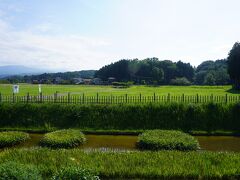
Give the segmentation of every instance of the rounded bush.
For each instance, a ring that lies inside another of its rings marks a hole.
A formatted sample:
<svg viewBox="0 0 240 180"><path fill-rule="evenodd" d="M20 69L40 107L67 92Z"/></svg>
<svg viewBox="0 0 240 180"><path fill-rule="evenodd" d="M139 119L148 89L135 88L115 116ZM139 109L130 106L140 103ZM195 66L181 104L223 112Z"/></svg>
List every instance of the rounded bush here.
<svg viewBox="0 0 240 180"><path fill-rule="evenodd" d="M66 130L60 130L53 132L45 134L43 138L40 142L40 145L43 146L53 148L72 148L78 146L82 144L86 141L84 134L78 130L75 130L70 129Z"/></svg>
<svg viewBox="0 0 240 180"><path fill-rule="evenodd" d="M140 135L139 135L137 144L140 149L153 150L179 150L184 151L195 150L199 149L199 144L197 140L192 136L188 134L184 133L180 131L162 130L149 130Z"/></svg>
<svg viewBox="0 0 240 180"><path fill-rule="evenodd" d="M55 180L71 180L69 179L74 180L99 180L99 177L95 175L90 171L82 168L81 167L77 167L73 166L71 167L69 167L61 169L53 178Z"/></svg>
<svg viewBox="0 0 240 180"><path fill-rule="evenodd" d="M8 163L4 163L0 164L0 180L25 180L29 179L34 180L38 180L42 179L40 174L38 170L34 166L30 165L18 164L20 163L12 162L6 162Z"/></svg>
<svg viewBox="0 0 240 180"><path fill-rule="evenodd" d="M27 140L28 139L30 139L30 137L28 133L13 131L7 131L5 132L0 132L0 148L9 147L19 144Z"/></svg>

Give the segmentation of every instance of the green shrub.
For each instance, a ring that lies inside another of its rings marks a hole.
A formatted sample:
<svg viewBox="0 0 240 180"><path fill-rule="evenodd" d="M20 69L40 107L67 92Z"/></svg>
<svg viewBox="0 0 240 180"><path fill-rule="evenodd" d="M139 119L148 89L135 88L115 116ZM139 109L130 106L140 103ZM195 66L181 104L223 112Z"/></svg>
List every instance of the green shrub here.
<svg viewBox="0 0 240 180"><path fill-rule="evenodd" d="M4 132L0 132L0 148L8 147L16 145L21 143L25 141L30 138L29 135L29 134L23 132L11 131L8 131Z"/></svg>
<svg viewBox="0 0 240 180"><path fill-rule="evenodd" d="M77 166L73 166L69 167L66 167L61 169L53 178L55 180L99 180L99 177L95 175L90 171Z"/></svg>
<svg viewBox="0 0 240 180"><path fill-rule="evenodd" d="M137 144L140 149L155 150L179 150L184 151L191 150L195 150L199 149L199 145L197 140L192 136L187 134L180 131L160 130L149 130L139 135Z"/></svg>
<svg viewBox="0 0 240 180"><path fill-rule="evenodd" d="M77 130L67 129L69 130L60 130L53 132L45 134L43 138L40 142L40 145L43 146L54 148L72 148L78 146L82 144L86 141L84 134Z"/></svg>
<svg viewBox="0 0 240 180"><path fill-rule="evenodd" d="M31 165L27 165L14 162L8 162L0 164L0 180L31 180L38 180L42 179L40 175L38 170L33 166Z"/></svg>
<svg viewBox="0 0 240 180"><path fill-rule="evenodd" d="M183 77L181 78L172 79L170 82L171 85L182 86L187 86L191 85L191 83L187 78Z"/></svg>
<svg viewBox="0 0 240 180"><path fill-rule="evenodd" d="M68 128L93 129L119 129L123 130L128 129L170 129L187 131L191 130L212 131L218 130L233 131L240 130L239 116L240 108L240 104L222 104L218 103L196 104L173 103L145 104L106 105L85 105L73 104L69 105L63 104L0 104L0 127L10 127L14 128L18 127L27 128L57 128L61 129Z"/></svg>

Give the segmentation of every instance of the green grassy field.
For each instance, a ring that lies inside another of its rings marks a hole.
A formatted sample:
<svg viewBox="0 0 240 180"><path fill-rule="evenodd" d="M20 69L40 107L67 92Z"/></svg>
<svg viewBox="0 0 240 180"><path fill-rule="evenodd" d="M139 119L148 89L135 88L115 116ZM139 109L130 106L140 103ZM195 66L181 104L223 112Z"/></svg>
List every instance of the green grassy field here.
<svg viewBox="0 0 240 180"><path fill-rule="evenodd" d="M240 92L235 92L231 90L231 86L161 86L157 87L139 86L133 86L129 88L114 88L111 86L98 86L88 85L90 86L84 85L42 85L42 91L44 95L53 95L56 91L61 94L65 94L69 92L76 95L79 94L80 96L83 92L87 96L93 96L99 93L99 95L122 95L126 94L131 95L139 95L140 93L143 95L152 95L156 92L156 95L166 95L169 93L172 95L180 95L184 93L186 95L197 95L195 94L204 95L210 95L212 94L216 96L221 95L225 95L226 93L230 95L239 95ZM38 85L26 84L20 84L20 90L19 95L26 95L29 91L30 95L38 95ZM0 93L3 95L12 95L12 85L8 85L0 84Z"/></svg>

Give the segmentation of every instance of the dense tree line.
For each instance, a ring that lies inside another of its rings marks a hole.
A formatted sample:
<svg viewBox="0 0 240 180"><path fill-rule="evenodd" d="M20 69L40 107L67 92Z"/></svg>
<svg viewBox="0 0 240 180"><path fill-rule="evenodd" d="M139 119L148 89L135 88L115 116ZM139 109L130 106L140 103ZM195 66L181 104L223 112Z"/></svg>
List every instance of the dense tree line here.
<svg viewBox="0 0 240 180"><path fill-rule="evenodd" d="M223 59L225 60L210 61L206 61L200 64L196 69L195 73L195 77L194 81L196 85L197 84L202 85L202 84L209 85L225 85L230 83L230 79L229 75L227 71L227 60Z"/></svg>
<svg viewBox="0 0 240 180"><path fill-rule="evenodd" d="M62 84L74 84L73 78L91 78L96 77L100 78L104 81L108 81L109 78L115 78L115 81L122 82L131 82L138 84L161 85L161 84L168 85L189 85L193 84L200 85L224 85L233 83L235 88L240 89L240 43L235 43L227 59L213 61L211 60L205 61L195 68L191 64L182 62L183 61L173 62L170 60L160 60L157 58L148 58L143 60L133 59L125 59L112 63L101 68L98 71L92 70L77 71L73 72L46 73L38 75L14 76L8 77L0 80L0 83L34 83L32 82L41 83L54 83L58 78Z"/></svg>
<svg viewBox="0 0 240 180"><path fill-rule="evenodd" d="M188 63L185 63L181 61L173 62L169 60L165 60L161 61L157 58L148 58L143 60L133 59L122 60L103 67L98 71L96 72L95 76L106 80L110 77L116 78L116 81L132 81L136 83L143 84L162 84L185 85L195 84L204 85L224 85L230 83L230 79L227 70L227 60L206 61L201 64L196 68L195 68Z"/></svg>
<svg viewBox="0 0 240 180"><path fill-rule="evenodd" d="M228 71L233 84L233 88L238 89L236 90L240 90L240 43L238 42L236 42L233 47L229 53L228 60Z"/></svg>
<svg viewBox="0 0 240 180"><path fill-rule="evenodd" d="M73 84L73 78L79 78L79 77L88 79L89 78L93 78L95 73L95 70L84 70L80 71L68 72L50 73L46 73L38 75L33 75L17 76L13 76L7 77L1 80L0 81L1 84L1 81L6 82L6 81L10 83L29 83L40 82L46 84L50 83L48 84L55 83L53 82L57 80L55 79L61 79L61 82L64 84Z"/></svg>

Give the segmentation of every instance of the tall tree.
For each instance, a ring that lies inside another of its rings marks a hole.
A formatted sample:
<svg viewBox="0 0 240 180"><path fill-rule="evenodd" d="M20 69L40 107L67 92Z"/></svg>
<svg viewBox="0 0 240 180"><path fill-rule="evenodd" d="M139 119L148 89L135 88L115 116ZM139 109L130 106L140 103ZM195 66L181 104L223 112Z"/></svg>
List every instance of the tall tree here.
<svg viewBox="0 0 240 180"><path fill-rule="evenodd" d="M229 53L228 60L228 72L232 81L233 81L233 88L240 90L240 43L238 42L236 42L233 47Z"/></svg>

